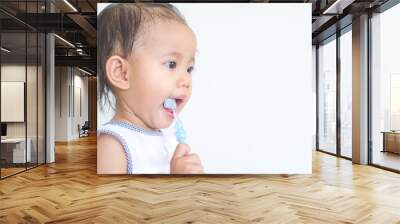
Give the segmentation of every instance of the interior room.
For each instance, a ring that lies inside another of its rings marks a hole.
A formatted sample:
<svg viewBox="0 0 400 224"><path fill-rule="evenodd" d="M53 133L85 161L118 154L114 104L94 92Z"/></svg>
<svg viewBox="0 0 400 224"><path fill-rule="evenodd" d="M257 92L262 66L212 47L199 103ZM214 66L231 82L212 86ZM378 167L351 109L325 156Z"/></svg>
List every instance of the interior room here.
<svg viewBox="0 0 400 224"><path fill-rule="evenodd" d="M0 156L0 223L255 223L400 223L400 106L400 33L398 27L400 23L400 4L398 0L268 0L230 1L235 3L258 4L308 4L311 8L311 31L312 46L310 50L312 57L312 92L313 130L311 151L312 161L312 174L288 174L160 175L101 175L97 173L97 124L106 122L98 118L97 3L114 2L138 2L133 1L79 0L1 0L0 5L0 112L1 133ZM150 4L166 1L139 1ZM249 16L244 10L240 16Z"/></svg>
<svg viewBox="0 0 400 224"><path fill-rule="evenodd" d="M6 177L35 167L45 162L45 76L44 72L45 60L45 35L32 27L27 27L21 24L15 23L12 30L7 30L2 28L1 39L1 130L2 141L1 139L1 177ZM6 20L10 19L7 14L2 14L2 20Z"/></svg>

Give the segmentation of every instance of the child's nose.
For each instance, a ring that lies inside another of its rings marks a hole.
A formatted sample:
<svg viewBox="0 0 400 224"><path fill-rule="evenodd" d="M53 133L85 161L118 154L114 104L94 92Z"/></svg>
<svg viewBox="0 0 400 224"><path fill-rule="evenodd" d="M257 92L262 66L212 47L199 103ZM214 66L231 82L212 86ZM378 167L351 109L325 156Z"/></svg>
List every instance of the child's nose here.
<svg viewBox="0 0 400 224"><path fill-rule="evenodd" d="M190 75L185 72L183 73L185 74L181 74L179 77L178 82L178 87L180 87L189 88L191 84L191 82Z"/></svg>

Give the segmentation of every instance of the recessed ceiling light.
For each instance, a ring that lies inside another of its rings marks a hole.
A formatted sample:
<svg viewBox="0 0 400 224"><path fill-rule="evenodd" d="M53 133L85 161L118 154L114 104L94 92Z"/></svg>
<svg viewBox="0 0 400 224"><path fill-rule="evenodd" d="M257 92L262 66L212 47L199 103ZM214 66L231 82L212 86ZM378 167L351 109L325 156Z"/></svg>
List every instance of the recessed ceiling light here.
<svg viewBox="0 0 400 224"><path fill-rule="evenodd" d="M10 53L12 51L4 47L1 47L1 51L3 51L7 53Z"/></svg>
<svg viewBox="0 0 400 224"><path fill-rule="evenodd" d="M82 72L91 76L93 74L85 70L78 67L78 71L79 70Z"/></svg>
<svg viewBox="0 0 400 224"><path fill-rule="evenodd" d="M322 14L342 14L344 9L354 2L356 0L337 0L327 8Z"/></svg>
<svg viewBox="0 0 400 224"><path fill-rule="evenodd" d="M65 43L73 48L75 48L75 45L74 45L70 42L60 36L56 34L53 35Z"/></svg>
<svg viewBox="0 0 400 224"><path fill-rule="evenodd" d="M69 0L64 0L64 1L73 11L78 12L78 10L69 2L67 1Z"/></svg>

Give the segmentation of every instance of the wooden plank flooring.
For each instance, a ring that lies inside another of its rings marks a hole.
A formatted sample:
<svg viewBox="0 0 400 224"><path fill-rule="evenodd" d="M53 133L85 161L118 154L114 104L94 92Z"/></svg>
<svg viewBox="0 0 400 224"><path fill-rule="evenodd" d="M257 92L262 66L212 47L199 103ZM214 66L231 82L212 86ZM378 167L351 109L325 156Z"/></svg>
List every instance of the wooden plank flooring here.
<svg viewBox="0 0 400 224"><path fill-rule="evenodd" d="M2 178L5 177L15 174L22 171L25 171L25 167L21 168L20 167L16 168L3 168L5 167L1 168L1 176Z"/></svg>
<svg viewBox="0 0 400 224"><path fill-rule="evenodd" d="M207 176L127 176L123 175L111 176L96 174L96 144L95 137L90 137L67 144L56 144L56 163L39 167L0 181L0 223L173 223L383 223L400 223L400 175L369 166L352 165L350 161L338 158L318 152L313 152L313 175L243 175Z"/></svg>

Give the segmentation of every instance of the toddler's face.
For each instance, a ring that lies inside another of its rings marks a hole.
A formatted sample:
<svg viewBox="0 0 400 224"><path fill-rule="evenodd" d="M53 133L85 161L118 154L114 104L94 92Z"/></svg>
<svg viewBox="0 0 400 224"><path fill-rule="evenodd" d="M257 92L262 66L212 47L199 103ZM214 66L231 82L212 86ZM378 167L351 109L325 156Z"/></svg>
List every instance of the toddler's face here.
<svg viewBox="0 0 400 224"><path fill-rule="evenodd" d="M148 128L157 129L165 128L169 126L173 120L173 115L163 107L163 102L168 98L176 99L177 107L177 111L180 112L186 104L191 96L192 86L192 82L191 73L193 69L196 49L196 40L193 32L186 26L180 23L174 21L160 22L150 25L150 29L144 35L140 45L135 49L133 54L128 60L129 66L128 70L130 78L130 87L126 94L127 98L126 101L135 112L138 117Z"/></svg>

